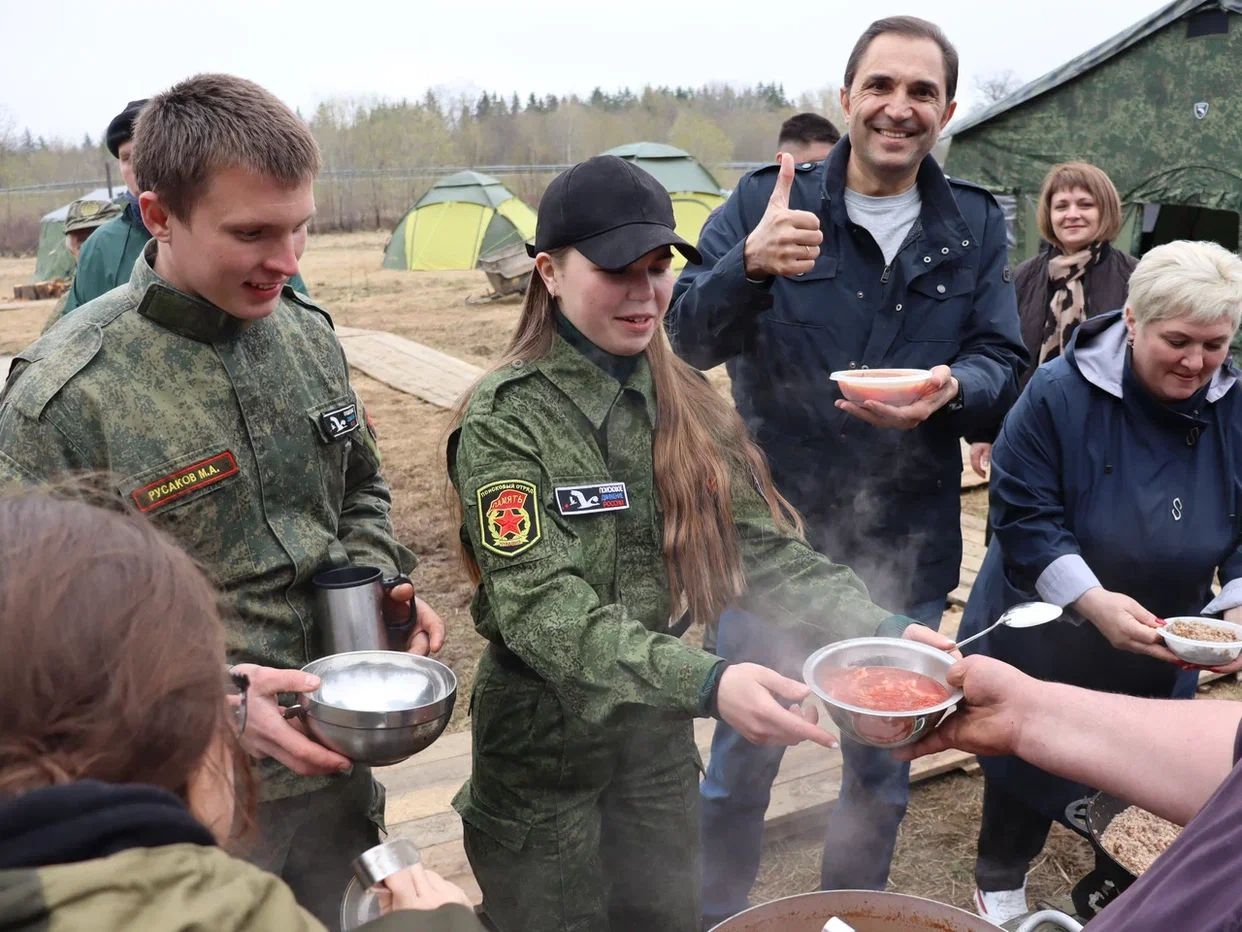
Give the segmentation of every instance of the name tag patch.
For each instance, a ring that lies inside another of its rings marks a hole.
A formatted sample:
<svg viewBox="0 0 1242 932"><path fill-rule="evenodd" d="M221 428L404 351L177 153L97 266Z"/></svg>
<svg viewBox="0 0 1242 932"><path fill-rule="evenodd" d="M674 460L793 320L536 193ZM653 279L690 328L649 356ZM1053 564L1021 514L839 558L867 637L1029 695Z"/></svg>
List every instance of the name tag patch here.
<svg viewBox="0 0 1242 932"><path fill-rule="evenodd" d="M559 514L567 516L580 515L626 509L630 507L625 483L608 483L610 484L587 485L571 487L556 487L555 493Z"/></svg>
<svg viewBox="0 0 1242 932"><path fill-rule="evenodd" d="M326 436L332 440L338 439L352 432L358 428L359 423L356 404L352 403L320 414L321 428Z"/></svg>
<svg viewBox="0 0 1242 932"><path fill-rule="evenodd" d="M538 503L538 490L534 484L520 480L509 479L489 483L476 490L476 500L478 505L481 543L486 550L501 556L514 556L531 548L541 537Z"/></svg>
<svg viewBox="0 0 1242 932"><path fill-rule="evenodd" d="M140 512L149 513L175 501L198 489L213 485L237 474L239 470L234 454L226 450L173 472L131 492L131 497Z"/></svg>

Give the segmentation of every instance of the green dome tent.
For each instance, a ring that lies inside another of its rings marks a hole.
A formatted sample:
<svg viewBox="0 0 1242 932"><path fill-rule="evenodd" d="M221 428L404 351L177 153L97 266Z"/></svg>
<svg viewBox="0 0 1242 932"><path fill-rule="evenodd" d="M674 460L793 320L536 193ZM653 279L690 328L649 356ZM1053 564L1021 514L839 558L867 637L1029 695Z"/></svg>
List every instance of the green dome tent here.
<svg viewBox="0 0 1242 932"><path fill-rule="evenodd" d="M692 244L697 244L700 232L709 214L725 200L724 192L709 171L687 152L676 147L658 143L640 142L616 147L604 153L626 159L655 177L669 193L673 203L676 232ZM684 266L685 260L679 253L674 252L674 267Z"/></svg>
<svg viewBox="0 0 1242 932"><path fill-rule="evenodd" d="M61 278L68 278L74 273L75 259L66 246L64 227L69 207L73 200L44 215L41 219L34 280L38 282ZM100 188L87 192L75 200L112 201L108 188ZM122 185L114 189L118 195L125 190Z"/></svg>
<svg viewBox="0 0 1242 932"><path fill-rule="evenodd" d="M426 193L397 224L385 252L383 267L410 270L468 270L476 268L479 257L534 238L536 214L493 177L471 171L463 171L443 178Z"/></svg>

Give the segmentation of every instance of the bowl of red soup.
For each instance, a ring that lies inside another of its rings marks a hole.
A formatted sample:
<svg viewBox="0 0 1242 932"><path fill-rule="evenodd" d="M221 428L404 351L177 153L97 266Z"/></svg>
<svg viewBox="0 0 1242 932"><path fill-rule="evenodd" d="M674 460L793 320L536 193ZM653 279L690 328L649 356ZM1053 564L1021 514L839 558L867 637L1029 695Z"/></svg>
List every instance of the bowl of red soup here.
<svg viewBox="0 0 1242 932"><path fill-rule="evenodd" d="M829 378L837 383L846 400L859 404L871 400L898 407L910 405L934 390L931 371L923 369L892 368L888 369L856 369L833 371Z"/></svg>
<svg viewBox="0 0 1242 932"><path fill-rule="evenodd" d="M955 658L930 646L902 639L872 637L846 640L819 649L806 659L803 670L804 680L823 703L842 733L860 743L875 747L894 748L915 742L936 725L962 697L962 692L948 685L946 675Z"/></svg>

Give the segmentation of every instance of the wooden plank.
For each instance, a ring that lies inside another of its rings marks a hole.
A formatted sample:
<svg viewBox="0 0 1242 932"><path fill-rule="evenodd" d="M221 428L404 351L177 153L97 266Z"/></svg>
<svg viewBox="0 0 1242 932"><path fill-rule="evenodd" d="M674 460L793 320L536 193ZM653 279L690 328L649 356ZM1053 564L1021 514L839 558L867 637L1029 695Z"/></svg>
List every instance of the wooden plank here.
<svg viewBox="0 0 1242 932"><path fill-rule="evenodd" d="M963 511L960 519L963 530L972 532L978 535L978 539L981 541L985 530L986 523L985 519Z"/></svg>
<svg viewBox="0 0 1242 932"><path fill-rule="evenodd" d="M986 548L982 542L981 537L976 538L975 533L971 530L963 528L963 549L964 555L969 555L981 563L983 558L986 554Z"/></svg>
<svg viewBox="0 0 1242 932"><path fill-rule="evenodd" d="M393 388L445 408L452 407L461 396L484 372L480 368L416 342L393 334L340 327L337 332L350 365Z"/></svg>
<svg viewBox="0 0 1242 932"><path fill-rule="evenodd" d="M838 798L840 786L840 768L797 779L779 787L774 785L771 802L765 816L764 842L768 842L810 831L822 831L822 825ZM914 783L955 770L969 768L977 762L974 756L954 749L921 758L912 763L910 781Z"/></svg>
<svg viewBox="0 0 1242 932"><path fill-rule="evenodd" d="M962 464L961 485L962 491L986 485L987 479L976 474L970 464L969 445L961 439Z"/></svg>
<svg viewBox="0 0 1242 932"><path fill-rule="evenodd" d="M841 754L814 745L804 744L786 751L780 773L773 785L772 798L765 816L765 842L819 829L838 798L840 788ZM460 819L451 810L415 820L399 821L393 818L390 801L389 831L391 836L411 838L421 848L424 865L463 887L476 903L481 902L481 895L469 867L462 844ZM957 769L969 770L976 766L975 756L952 750L921 758L912 764L911 782L918 782ZM707 729L696 729L710 732L713 723L705 722Z"/></svg>

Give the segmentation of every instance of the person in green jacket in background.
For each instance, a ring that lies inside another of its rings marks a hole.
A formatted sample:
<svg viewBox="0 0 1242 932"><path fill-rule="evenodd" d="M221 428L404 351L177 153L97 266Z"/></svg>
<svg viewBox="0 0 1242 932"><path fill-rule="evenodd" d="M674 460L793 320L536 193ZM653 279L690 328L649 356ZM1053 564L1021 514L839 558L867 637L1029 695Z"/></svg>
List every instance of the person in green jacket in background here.
<svg viewBox="0 0 1242 932"><path fill-rule="evenodd" d="M0 642L11 648L0 653L0 885L0 928L10 932L172 932L176 930L323 932L324 926L298 904L286 883L225 851L253 819L253 778L240 739L261 689L227 673L218 595L192 559L137 512L123 513L115 500L80 484L60 489L61 498L43 491L12 492L0 498ZM386 879L387 915L361 927L376 932L482 932L464 892L417 865ZM315 678L291 669L269 691L314 688Z"/></svg>
<svg viewBox="0 0 1242 932"><path fill-rule="evenodd" d="M134 125L147 99L129 101L123 110L112 119L105 133L105 146L117 161L127 190L117 199L123 208L120 215L99 227L81 247L73 283L65 299L53 312L45 328L51 326L66 314L113 289L128 282L134 265L151 236L143 222L138 202L140 191L133 166ZM305 283L296 272L289 280L289 286L303 294L309 294Z"/></svg>
<svg viewBox="0 0 1242 932"><path fill-rule="evenodd" d="M462 510L460 537L468 568L477 584L471 614L489 649L481 658L472 698L473 773L453 803L463 819L465 849L484 896L484 910L500 932L555 929L559 932L697 932L700 918L698 782L701 767L691 727L695 716L718 716L756 743L836 745L834 738L787 704L804 701L809 688L756 664L732 664L680 640L689 619L705 622L734 600L774 624L797 632L803 657L827 642L884 631L948 648L947 639L873 604L854 573L810 549L799 535L799 520L774 487L765 462L730 403L696 371L673 355L662 327L673 285L672 246L695 263L699 252L675 234L670 197L652 176L617 157L601 155L555 178L539 205L533 273L517 331L500 361L463 400L448 447L449 470Z"/></svg>

